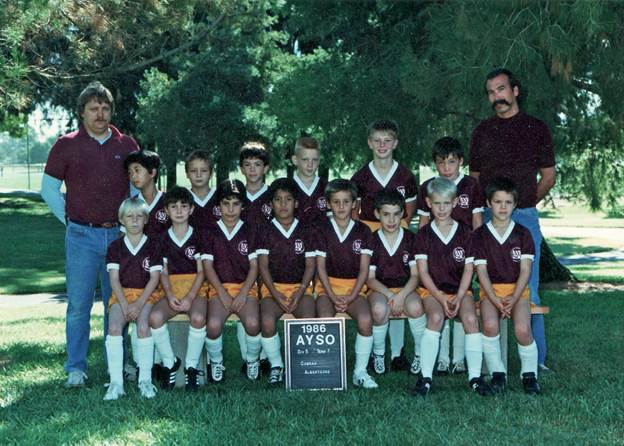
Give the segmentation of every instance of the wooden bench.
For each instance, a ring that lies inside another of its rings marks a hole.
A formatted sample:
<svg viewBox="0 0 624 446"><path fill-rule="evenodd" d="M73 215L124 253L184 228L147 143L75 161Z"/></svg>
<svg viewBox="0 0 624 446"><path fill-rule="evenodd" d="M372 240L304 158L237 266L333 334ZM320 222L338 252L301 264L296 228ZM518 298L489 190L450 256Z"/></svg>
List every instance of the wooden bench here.
<svg viewBox="0 0 624 446"><path fill-rule="evenodd" d="M169 320L169 330L172 347L174 354L181 359L181 366L177 373L176 380L176 387L184 386L185 382L184 369L187 341L189 326L189 319L187 314L181 313ZM500 326L501 355L506 369L508 364L508 319L501 319ZM203 376L200 376L200 384L205 384L208 378L207 358L205 348L200 357L199 370L203 372ZM551 310L546 306L539 306L531 303L531 314L548 314ZM296 319L292 314L284 314L279 320ZM233 314L228 317L228 321L239 321L238 315ZM351 319L349 315L345 313L337 313L335 317L341 317L347 319ZM404 316L391 319L406 319ZM484 362L484 371L486 371Z"/></svg>

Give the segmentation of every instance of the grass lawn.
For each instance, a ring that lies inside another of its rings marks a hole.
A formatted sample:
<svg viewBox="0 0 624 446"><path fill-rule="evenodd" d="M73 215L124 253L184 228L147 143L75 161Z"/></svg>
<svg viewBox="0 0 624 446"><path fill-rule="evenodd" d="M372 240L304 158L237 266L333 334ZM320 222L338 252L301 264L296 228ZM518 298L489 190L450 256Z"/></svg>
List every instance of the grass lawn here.
<svg viewBox="0 0 624 446"><path fill-rule="evenodd" d="M209 385L193 396L178 390L171 393L159 392L154 400L142 401L133 385L126 385L128 396L117 402L102 402L107 378L104 366L101 332L101 307L94 318L89 363L90 387L78 390L64 390L64 304L48 304L35 308L4 307L0 313L0 434L1 444L173 444L204 443L213 438L220 444L435 444L602 444L607 445L624 444L622 350L624 328L619 317L624 306L624 292L601 292L577 294L572 292L547 292L542 300L553 309L547 318L550 346L550 364L556 372L539 377L544 391L539 397L526 397L520 388L516 348L510 348L510 383L508 392L503 396L483 398L468 392L464 376L439 377L434 380L434 388L426 400L413 397L407 392L414 382L405 373L390 373L378 379L381 388L373 392L350 388L345 392L287 392L282 389L268 389L265 381L250 383L237 372L240 364L234 326L226 328L226 382L221 385ZM348 364L353 365L353 325L348 325ZM595 327L601 327L605 337L597 340Z"/></svg>

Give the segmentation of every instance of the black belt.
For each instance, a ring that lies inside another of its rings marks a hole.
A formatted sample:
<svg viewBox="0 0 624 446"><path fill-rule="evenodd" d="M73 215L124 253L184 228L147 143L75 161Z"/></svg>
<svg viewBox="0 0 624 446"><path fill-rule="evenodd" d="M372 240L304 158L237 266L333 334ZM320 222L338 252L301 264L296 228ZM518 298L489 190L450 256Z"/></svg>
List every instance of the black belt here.
<svg viewBox="0 0 624 446"><path fill-rule="evenodd" d="M71 222L82 226L86 226L94 228L104 228L108 229L116 227L120 226L118 222L114 222L94 223L78 221L73 219L69 219L67 220Z"/></svg>

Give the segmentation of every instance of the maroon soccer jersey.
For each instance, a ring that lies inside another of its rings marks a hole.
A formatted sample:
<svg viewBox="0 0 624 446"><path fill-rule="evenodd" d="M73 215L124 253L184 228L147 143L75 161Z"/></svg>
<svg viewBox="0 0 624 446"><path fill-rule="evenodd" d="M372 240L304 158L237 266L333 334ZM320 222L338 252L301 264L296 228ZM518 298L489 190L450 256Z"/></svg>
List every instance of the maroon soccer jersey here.
<svg viewBox="0 0 624 446"><path fill-rule="evenodd" d="M453 219L471 227L472 227L472 217L474 213L484 212L484 196L478 180L472 177L460 174L454 182L457 187L457 195L458 201L457 206L453 209L452 214ZM427 196L427 186L433 179L433 178L426 181L420 186L417 201L417 214L431 218L431 209L427 204L425 199Z"/></svg>
<svg viewBox="0 0 624 446"><path fill-rule="evenodd" d="M410 277L410 267L415 265L416 261L414 257L415 251L415 235L411 232L399 227L399 236L392 247L381 229L376 231L372 236L371 247L372 255L369 269L375 271L375 278L388 288L400 288L404 287Z"/></svg>
<svg viewBox="0 0 624 446"><path fill-rule="evenodd" d="M144 233L151 238L157 238L171 226L170 220L164 206L164 194L162 191L158 191L156 196L150 205L148 203L148 208L149 214L148 221L144 229ZM139 198L147 203L141 192L137 197Z"/></svg>
<svg viewBox="0 0 624 446"><path fill-rule="evenodd" d="M326 184L326 180L317 176L309 189L295 173L293 178L298 186L299 191L297 199L298 203L295 214L301 223L305 225L313 225L325 218L329 210L326 198L324 194Z"/></svg>
<svg viewBox="0 0 624 446"><path fill-rule="evenodd" d="M57 179L64 181L66 186L66 217L75 221L99 224L118 221L118 210L121 203L129 194L129 183L127 171L124 167L124 160L130 152L139 150L137 143L132 138L121 133L114 127L110 125L111 137L102 144L90 136L81 125L79 130L68 134L58 139L51 150L45 168L45 173Z"/></svg>
<svg viewBox="0 0 624 446"><path fill-rule="evenodd" d="M270 191L266 184L261 189L254 194L247 192L246 191L247 201L244 206L241 216L242 220L251 224L252 225L256 225L271 219L272 214L272 210L270 198Z"/></svg>
<svg viewBox="0 0 624 446"><path fill-rule="evenodd" d="M468 255L471 251L471 227L455 221L448 235L444 237L436 225L434 220L419 230L416 236L415 260L426 260L429 274L437 288L446 294L457 294L465 264L474 262L473 256Z"/></svg>
<svg viewBox="0 0 624 446"><path fill-rule="evenodd" d="M198 232L194 230L194 228L189 226L187 233L181 240L178 240L173 232L173 228L169 228L166 232L161 235L161 253L163 257L163 261L167 267L169 275L182 274L197 274L197 261L200 257L200 241Z"/></svg>
<svg viewBox="0 0 624 446"><path fill-rule="evenodd" d="M274 282L292 284L301 282L305 269L306 258L315 257L316 253L309 238L309 230L295 218L287 232L276 219L272 219L270 223L264 225L258 237L257 255L267 255L269 262L269 271Z"/></svg>
<svg viewBox="0 0 624 446"><path fill-rule="evenodd" d="M194 199L194 209L189 219L189 224L203 233L205 229L215 224L221 218L221 213L215 196L216 189L212 188L205 198L201 199L191 191Z"/></svg>
<svg viewBox="0 0 624 446"><path fill-rule="evenodd" d="M533 240L529 231L522 225L511 221L506 233L501 237L490 222L475 230L472 237L472 249L475 265L487 265L488 276L493 284L506 283L516 283L520 273L520 264L522 259L529 259L533 262L535 251Z"/></svg>
<svg viewBox="0 0 624 446"><path fill-rule="evenodd" d="M213 266L217 275L222 283L232 283L241 284L246 280L250 267L250 261L257 257L255 232L252 226L240 220L230 234L227 229L223 221L219 220L213 230L206 232L203 238L202 253L201 260L208 260L213 262Z"/></svg>
<svg viewBox="0 0 624 446"><path fill-rule="evenodd" d="M469 160L470 170L480 172L479 180L483 190L494 177L501 176L511 179L519 189L519 208L535 207L537 198L537 175L540 169L555 166L555 158L551 134L547 126L539 120L521 112L507 119L496 116L483 121L475 128L472 135Z"/></svg>
<svg viewBox="0 0 624 446"><path fill-rule="evenodd" d="M360 201L360 217L362 220L373 221L377 220L374 214L374 199L377 192L384 188L395 189L399 191L405 199L406 203L415 201L417 197L417 184L414 176L410 170L394 161L391 169L385 178L381 177L371 162L355 173L351 179L358 188L358 193Z"/></svg>
<svg viewBox="0 0 624 446"><path fill-rule="evenodd" d="M338 226L335 222L333 218L326 218L316 226L314 231L315 239L316 252L318 256L326 257L326 270L329 277L348 279L352 279L357 278L360 268L360 256L363 254L371 256L370 246L372 235L370 229L363 222L351 220L344 234L341 234Z"/></svg>
<svg viewBox="0 0 624 446"><path fill-rule="evenodd" d="M107 271L114 270L118 270L120 282L122 287L127 288L144 289L149 280L151 271L162 271L162 258L158 241L144 235L137 247L133 247L128 238L126 237L116 239L110 244L107 253Z"/></svg>

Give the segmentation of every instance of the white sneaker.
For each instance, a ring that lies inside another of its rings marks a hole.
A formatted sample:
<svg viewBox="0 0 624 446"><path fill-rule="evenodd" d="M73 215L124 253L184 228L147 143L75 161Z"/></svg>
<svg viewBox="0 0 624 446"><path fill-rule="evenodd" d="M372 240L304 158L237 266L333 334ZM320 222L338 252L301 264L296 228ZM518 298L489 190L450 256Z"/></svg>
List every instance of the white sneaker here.
<svg viewBox="0 0 624 446"><path fill-rule="evenodd" d="M119 399L120 397L125 395L124 388L123 390L123 385L115 383L111 383L109 386L107 391L103 399L106 401L115 400Z"/></svg>
<svg viewBox="0 0 624 446"><path fill-rule="evenodd" d="M222 382L224 378L224 374L225 368L223 362L218 362L218 363L210 361L210 366L211 378L213 382L218 383Z"/></svg>
<svg viewBox="0 0 624 446"><path fill-rule="evenodd" d="M371 376L364 370L357 373L354 372L353 379L353 384L357 387L361 387L365 389L374 389L379 388L377 384Z"/></svg>
<svg viewBox="0 0 624 446"><path fill-rule="evenodd" d="M134 365L130 363L126 363L123 369L123 373L124 381L128 381L133 382L137 380L138 370Z"/></svg>
<svg viewBox="0 0 624 446"><path fill-rule="evenodd" d="M269 378L268 383L272 385L275 385L283 382L283 368L281 367L275 367L271 369Z"/></svg>
<svg viewBox="0 0 624 446"><path fill-rule="evenodd" d="M83 387L86 383L87 375L82 371L78 370L74 370L69 372L67 380L65 384L65 388Z"/></svg>
<svg viewBox="0 0 624 446"><path fill-rule="evenodd" d="M438 360L437 366L435 372L436 375L448 375L450 371L450 367L448 363L447 362L442 360Z"/></svg>
<svg viewBox="0 0 624 446"><path fill-rule="evenodd" d="M257 361L247 361L247 368L246 375L247 373L247 378L251 380L257 380L259 376L260 360L255 360Z"/></svg>
<svg viewBox="0 0 624 446"><path fill-rule="evenodd" d="M417 375L421 372L421 368L420 357L416 355L414 355L409 371L409 373L413 375Z"/></svg>
<svg viewBox="0 0 624 446"><path fill-rule="evenodd" d="M141 396L147 399L155 398L156 394L156 388L152 383L151 381L141 381L138 385Z"/></svg>
<svg viewBox="0 0 624 446"><path fill-rule="evenodd" d="M463 360L454 363L452 369L452 374L457 374L464 373L466 372L466 368L465 363Z"/></svg>
<svg viewBox="0 0 624 446"><path fill-rule="evenodd" d="M386 369L385 366L385 355L383 354L379 355L373 353L373 368L375 373L381 375L381 374L385 374Z"/></svg>

